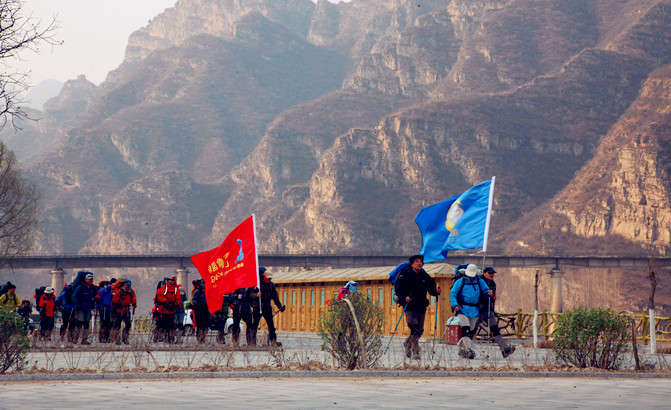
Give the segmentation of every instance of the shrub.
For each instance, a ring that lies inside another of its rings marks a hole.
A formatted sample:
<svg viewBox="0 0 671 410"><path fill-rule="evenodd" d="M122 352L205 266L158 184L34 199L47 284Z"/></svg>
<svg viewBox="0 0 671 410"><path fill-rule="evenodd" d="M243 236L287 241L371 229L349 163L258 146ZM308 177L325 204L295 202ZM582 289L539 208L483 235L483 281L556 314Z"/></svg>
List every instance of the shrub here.
<svg viewBox="0 0 671 410"><path fill-rule="evenodd" d="M597 308L584 309L577 308L569 312L560 315L554 335L553 354L560 364L569 364L579 368L592 367L604 369L617 369L621 363L621 354L626 351L629 334L629 323L626 318L610 310Z"/></svg>
<svg viewBox="0 0 671 410"><path fill-rule="evenodd" d="M329 301L329 308L325 315L320 317L319 326L319 333L323 341L322 349L330 353L336 360L339 366L352 370L358 366L363 368L361 346L355 323L350 308L346 302L334 298ZM382 308L374 303L370 297L359 292L353 292L348 295L348 299L352 303L360 326L364 344L366 362L364 367L370 367L377 363L382 353L382 328L384 315Z"/></svg>
<svg viewBox="0 0 671 410"><path fill-rule="evenodd" d="M0 374L3 374L12 367L18 370L22 369L25 364L25 357L30 346L30 342L26 332L23 328L25 323L23 318L17 313L4 307L0 307Z"/></svg>

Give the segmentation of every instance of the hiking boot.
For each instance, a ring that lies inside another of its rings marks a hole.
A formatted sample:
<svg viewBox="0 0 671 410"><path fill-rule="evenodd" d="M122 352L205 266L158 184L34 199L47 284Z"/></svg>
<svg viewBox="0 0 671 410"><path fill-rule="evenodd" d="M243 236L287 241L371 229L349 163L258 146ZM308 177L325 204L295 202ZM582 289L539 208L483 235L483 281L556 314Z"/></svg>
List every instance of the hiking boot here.
<svg viewBox="0 0 671 410"><path fill-rule="evenodd" d="M474 359L476 355L474 351L471 349L467 349L469 350L460 350L458 354L459 356L470 360Z"/></svg>
<svg viewBox="0 0 671 410"><path fill-rule="evenodd" d="M407 339L406 339L403 344L403 345L405 349L405 354L407 358L411 358L412 354L412 346L409 340Z"/></svg>
<svg viewBox="0 0 671 410"><path fill-rule="evenodd" d="M508 345L506 347L502 349L502 355L505 359L506 358L515 352L516 348L514 347L516 346Z"/></svg>

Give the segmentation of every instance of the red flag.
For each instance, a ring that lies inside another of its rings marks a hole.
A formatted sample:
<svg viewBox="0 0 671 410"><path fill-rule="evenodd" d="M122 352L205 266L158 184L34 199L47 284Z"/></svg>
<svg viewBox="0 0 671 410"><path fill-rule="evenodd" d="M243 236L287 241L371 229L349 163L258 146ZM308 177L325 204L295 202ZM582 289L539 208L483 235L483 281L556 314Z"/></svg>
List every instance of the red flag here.
<svg viewBox="0 0 671 410"><path fill-rule="evenodd" d="M191 260L205 282L205 291L208 307L211 314L221 309L224 295L233 292L239 288L259 286L258 267L258 259L256 247L255 222L254 214L231 231L218 248L192 255Z"/></svg>

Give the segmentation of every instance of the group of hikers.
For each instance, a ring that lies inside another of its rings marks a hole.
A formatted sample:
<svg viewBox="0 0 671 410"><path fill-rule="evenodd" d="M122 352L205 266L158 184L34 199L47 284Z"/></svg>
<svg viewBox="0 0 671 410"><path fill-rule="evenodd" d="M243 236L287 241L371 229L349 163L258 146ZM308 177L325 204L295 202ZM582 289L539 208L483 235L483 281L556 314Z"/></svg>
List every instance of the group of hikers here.
<svg viewBox="0 0 671 410"><path fill-rule="evenodd" d="M256 346L258 329L263 317L268 327L268 345L281 346L277 339L273 316L286 308L281 302L270 271L261 266L258 273L260 286L240 289L224 296L222 306L211 315L205 292L205 284L202 279L194 280L190 301L174 276L165 278L158 283L152 310L154 324L153 342L179 343L184 330L184 316L190 308L197 342L205 343L209 329L217 330L217 343L225 344L227 323L229 312L233 322L230 327L233 345L239 345L241 320L245 323L247 346ZM35 298L41 318L38 337L42 340L50 340L57 312L61 312L60 340L88 345L89 327L93 315L100 317L98 341L104 343L129 344L129 335L137 303L137 298L130 280L123 277L100 281L97 286L93 284L93 274L88 271L79 271L73 282L66 285L57 297L52 287L43 287L36 291ZM460 357L475 359L473 339L479 328L484 325L505 358L515 352L515 347L505 342L501 335L495 310L496 293L495 270L489 266L481 271L473 264L458 266L449 296L453 312L461 328L462 336L458 343ZM393 281L397 302L402 307L410 334L403 344L407 358L421 359L419 340L423 334L426 310L429 305L427 293L438 298L442 290L423 268L423 255L413 255L406 263L399 265ZM16 293L16 286L8 282L0 299L0 305L15 310L28 319L32 310L29 300L20 301ZM351 281L339 292L338 300L356 289L357 282ZM272 302L279 310L273 313Z"/></svg>
<svg viewBox="0 0 671 410"><path fill-rule="evenodd" d="M230 313L232 317L232 323L230 329L233 345L238 346L240 341L240 325L241 321L245 323L246 333L246 342L248 346L257 346L257 332L263 317L268 327L268 338L267 343L272 346L281 346L281 342L277 341L276 329L274 325L274 315L271 303L274 303L278 310L284 312L286 308L281 302L275 285L272 281L272 273L264 267L259 267L259 287L239 288L233 293L224 295L222 306L211 315L205 293L205 282L201 279L192 282L193 288L190 302L186 298L174 276L170 277L159 283L152 311L152 317L156 324L153 336L154 342L180 343L182 316L187 309L191 309L193 313L193 325L196 330L196 338L198 343L205 343L209 330L214 328L217 332L216 339L218 343L226 344L226 324Z"/></svg>
<svg viewBox="0 0 671 410"><path fill-rule="evenodd" d="M459 348L459 356L469 359L476 358L473 339L480 325L488 327L490 334L498 345L504 358L509 356L515 351L515 347L507 343L501 335L495 310L496 286L494 279L496 272L492 267L487 267L481 272L474 263L466 266L459 266L449 294L449 298L453 313L458 320L463 335L457 344ZM405 353L408 358L421 359L421 350L418 342L424 331L424 326L426 310L429 305L427 293L437 298L441 293L441 289L423 268L423 255L415 255L409 258L408 263L399 265L399 270L395 279L395 292L398 304L404 307L403 311L410 334L404 343Z"/></svg>
<svg viewBox="0 0 671 410"><path fill-rule="evenodd" d="M190 311L197 342L205 343L210 328L217 330L217 342L225 345L226 323L231 310L233 323L230 328L234 345L239 345L241 321L245 322L247 346L256 346L258 328L263 317L268 327L268 345L281 346L277 339L271 302L282 312L287 308L281 303L275 285L272 281L272 273L264 267L259 267L259 287L243 288L225 296L221 308L211 315L205 294L205 284L202 279L194 281L190 301L175 276L165 278L158 284L152 309L152 319L155 324L153 334L153 342L181 343L181 337L184 333L184 316ZM93 272L83 270L78 272L72 283L66 285L57 297L52 287L37 288L34 296L40 317L40 329L35 335L39 340L51 340L57 314L61 314L60 340L75 344L88 345L91 319L99 320L98 343L129 344L129 336L137 304L137 297L131 281L124 277L100 281L97 286L93 284ZM20 300L16 292L16 286L9 281L3 288L3 293L0 297L0 306L17 311L26 321L26 331L31 320L32 308L30 300Z"/></svg>

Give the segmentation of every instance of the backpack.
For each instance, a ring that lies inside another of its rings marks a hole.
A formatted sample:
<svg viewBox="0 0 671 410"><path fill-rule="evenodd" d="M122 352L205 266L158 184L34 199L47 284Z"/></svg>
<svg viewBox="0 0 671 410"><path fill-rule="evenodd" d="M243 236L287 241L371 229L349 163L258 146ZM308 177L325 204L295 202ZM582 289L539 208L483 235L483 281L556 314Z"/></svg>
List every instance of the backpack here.
<svg viewBox="0 0 671 410"><path fill-rule="evenodd" d="M8 286L10 282L7 282L7 284L4 284L0 285L0 296L1 296L7 293L9 288L9 286Z"/></svg>
<svg viewBox="0 0 671 410"><path fill-rule="evenodd" d="M389 279L392 284L395 285L398 277L398 275L400 272L404 267L409 265L410 263L409 261L405 261L395 267L389 274Z"/></svg>
<svg viewBox="0 0 671 410"><path fill-rule="evenodd" d="M389 278L390 282L394 285L394 299L396 303L400 306L405 306L405 304L398 300L397 293L398 295L398 280L400 276L401 271L405 268L410 265L410 261L404 261L395 267L389 274Z"/></svg>
<svg viewBox="0 0 671 410"><path fill-rule="evenodd" d="M39 311L40 309L39 304L40 306L40 300L44 293L46 289L46 286L42 286L40 287L35 289L35 293L34 296L36 303L35 307L36 306Z"/></svg>

